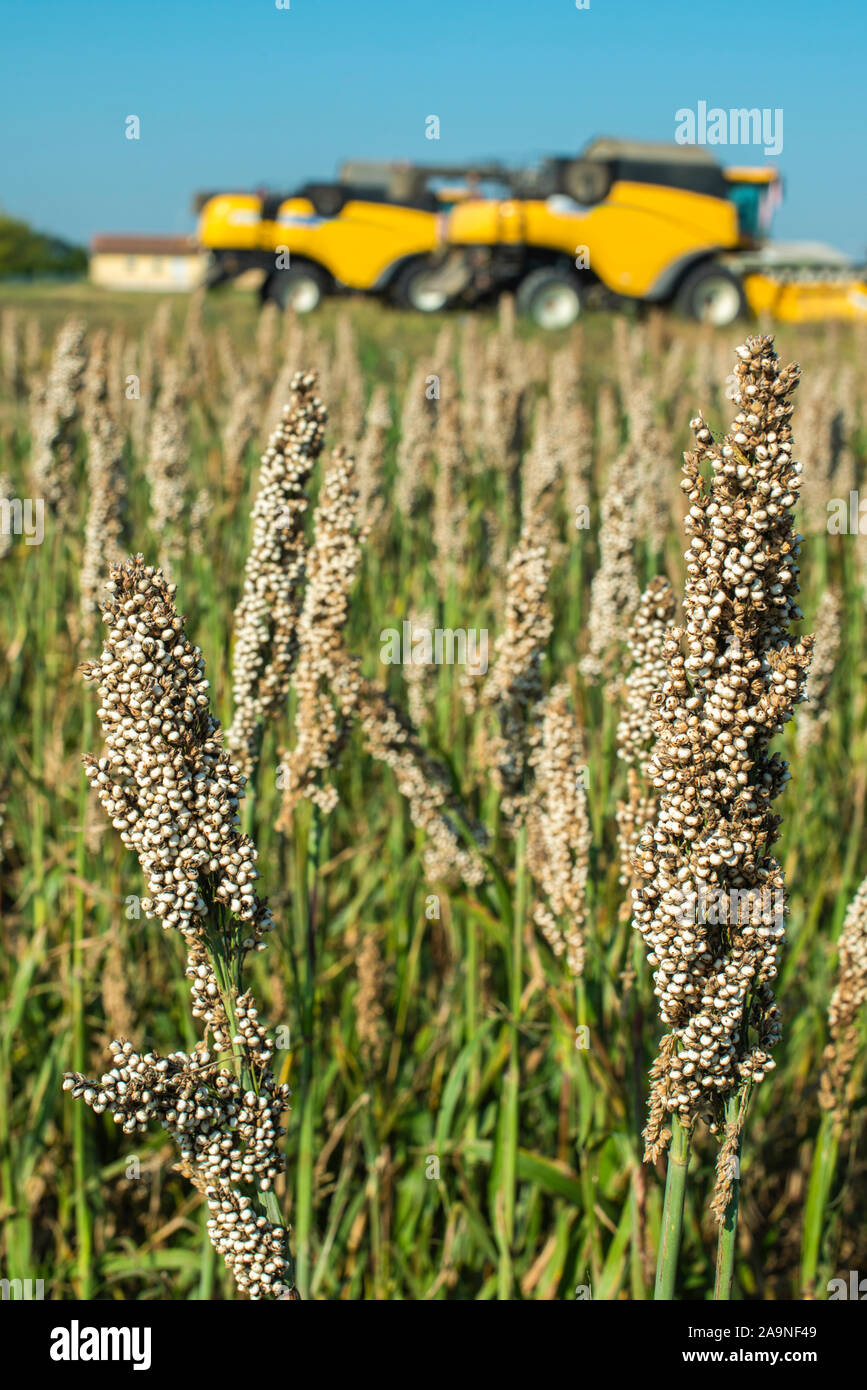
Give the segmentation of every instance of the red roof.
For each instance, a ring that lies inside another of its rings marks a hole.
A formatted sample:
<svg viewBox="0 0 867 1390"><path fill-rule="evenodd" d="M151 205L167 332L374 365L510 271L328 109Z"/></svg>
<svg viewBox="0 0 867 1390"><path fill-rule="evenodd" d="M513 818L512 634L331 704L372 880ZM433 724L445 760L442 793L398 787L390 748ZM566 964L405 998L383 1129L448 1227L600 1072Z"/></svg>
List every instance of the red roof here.
<svg viewBox="0 0 867 1390"><path fill-rule="evenodd" d="M136 254L157 255L190 255L198 253L199 248L194 238L187 236L165 236L146 234L97 234L91 239L91 253L110 253L130 255Z"/></svg>

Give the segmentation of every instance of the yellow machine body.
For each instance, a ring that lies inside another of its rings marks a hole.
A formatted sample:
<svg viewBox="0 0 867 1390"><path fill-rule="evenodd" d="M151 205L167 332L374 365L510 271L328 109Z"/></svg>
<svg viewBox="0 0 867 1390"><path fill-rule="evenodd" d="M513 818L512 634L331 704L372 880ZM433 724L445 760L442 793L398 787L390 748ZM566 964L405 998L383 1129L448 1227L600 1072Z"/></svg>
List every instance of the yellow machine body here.
<svg viewBox="0 0 867 1390"><path fill-rule="evenodd" d="M649 297L672 268L696 256L739 247L740 237L736 207L726 200L676 188L633 182L615 182L604 201L588 208L573 210L568 199L471 201L454 208L448 216L445 236L449 246L520 245L562 253L581 265L582 259L608 288L619 294L637 298Z"/></svg>
<svg viewBox="0 0 867 1390"><path fill-rule="evenodd" d="M273 261L281 250L313 262L325 269L337 284L352 289L369 290L375 288L393 265L409 257L433 252L438 242L437 224L439 214L410 207L350 198L333 217L318 214L313 202L304 197L288 197L278 205L272 217L263 217L263 198L248 194L219 194L207 201L201 209L198 232L199 243L210 250L253 253Z"/></svg>

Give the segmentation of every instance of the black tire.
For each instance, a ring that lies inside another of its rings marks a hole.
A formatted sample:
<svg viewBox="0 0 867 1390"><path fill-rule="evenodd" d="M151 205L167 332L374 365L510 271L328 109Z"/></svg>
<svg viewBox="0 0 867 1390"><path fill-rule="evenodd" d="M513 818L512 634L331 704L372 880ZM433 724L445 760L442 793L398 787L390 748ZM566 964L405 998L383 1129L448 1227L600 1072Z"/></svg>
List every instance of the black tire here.
<svg viewBox="0 0 867 1390"><path fill-rule="evenodd" d="M411 262L398 273L389 289L389 297L395 306L421 313L428 314L440 312L448 306L450 297L446 290L425 289L425 281L431 272L431 268L425 260Z"/></svg>
<svg viewBox="0 0 867 1390"><path fill-rule="evenodd" d="M707 263L698 267L686 276L675 296L674 306L678 313L697 322L707 322L718 327L726 327L747 316L747 304L741 281L724 266L713 263Z"/></svg>
<svg viewBox="0 0 867 1390"><path fill-rule="evenodd" d="M607 196L612 184L612 173L608 164L598 161L580 159L566 163L562 173L563 191L581 205L590 206L600 202Z"/></svg>
<svg viewBox="0 0 867 1390"><path fill-rule="evenodd" d="M297 314L304 314L313 312L320 307L322 300L330 288L328 278L315 264L304 263L273 271L264 288L263 300L274 300L283 310L291 306Z"/></svg>
<svg viewBox="0 0 867 1390"><path fill-rule="evenodd" d="M531 272L523 279L516 292L516 307L519 313L529 318L540 327L552 330L568 327L578 319L581 311L581 288L578 278L567 271L551 267L542 267Z"/></svg>

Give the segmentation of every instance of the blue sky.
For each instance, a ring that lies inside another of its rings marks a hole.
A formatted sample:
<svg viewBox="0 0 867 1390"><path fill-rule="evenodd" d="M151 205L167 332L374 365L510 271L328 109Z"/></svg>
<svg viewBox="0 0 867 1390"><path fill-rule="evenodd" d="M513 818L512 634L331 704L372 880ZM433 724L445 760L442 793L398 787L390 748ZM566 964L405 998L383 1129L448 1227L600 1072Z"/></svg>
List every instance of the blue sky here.
<svg viewBox="0 0 867 1390"><path fill-rule="evenodd" d="M698 106L783 108L784 144L777 162L786 180L786 201L775 222L776 236L826 240L862 258L867 244L867 190L864 183L866 8L862 0L728 0L724 5L700 0L592 0L584 11L571 0L294 0L286 10L267 0L51 0L13 6L6 0L0 47L0 207L47 230L85 242L96 231L182 232L194 228L190 197L198 188L293 186L309 178L330 178L344 156L449 161L488 156L526 162L546 153L573 153L594 133L672 140L677 109ZM725 163L765 163L761 149L727 148L716 151ZM133 113L142 121L139 142L124 138L124 120ZM441 140L425 140L425 116L439 116Z"/></svg>

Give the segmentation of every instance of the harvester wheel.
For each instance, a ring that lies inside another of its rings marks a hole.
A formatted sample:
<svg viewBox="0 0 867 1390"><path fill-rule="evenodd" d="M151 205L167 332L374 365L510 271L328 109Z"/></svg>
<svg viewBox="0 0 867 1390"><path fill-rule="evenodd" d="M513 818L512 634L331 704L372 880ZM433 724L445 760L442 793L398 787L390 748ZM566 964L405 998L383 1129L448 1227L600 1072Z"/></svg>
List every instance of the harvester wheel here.
<svg viewBox="0 0 867 1390"><path fill-rule="evenodd" d="M266 284L264 298L276 301L283 309L291 307L298 315L312 312L319 307L328 287L326 277L315 265L305 264L275 271Z"/></svg>
<svg viewBox="0 0 867 1390"><path fill-rule="evenodd" d="M696 321L709 323L718 327L727 327L747 314L747 304L741 281L724 266L711 263L700 266L687 275L676 295L675 308L677 312Z"/></svg>
<svg viewBox="0 0 867 1390"><path fill-rule="evenodd" d="M433 282L430 268L424 261L412 263L404 268L397 276L391 288L390 297L396 306L427 314L439 312L445 308L450 300L448 290Z"/></svg>
<svg viewBox="0 0 867 1390"><path fill-rule="evenodd" d="M543 267L529 273L519 286L516 295L516 306L519 312L527 316L540 327L553 330L568 327L578 319L581 309L580 287L577 278L565 271L550 267Z"/></svg>

